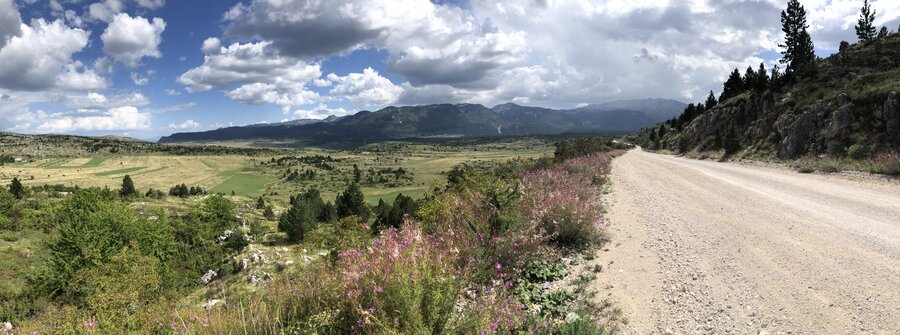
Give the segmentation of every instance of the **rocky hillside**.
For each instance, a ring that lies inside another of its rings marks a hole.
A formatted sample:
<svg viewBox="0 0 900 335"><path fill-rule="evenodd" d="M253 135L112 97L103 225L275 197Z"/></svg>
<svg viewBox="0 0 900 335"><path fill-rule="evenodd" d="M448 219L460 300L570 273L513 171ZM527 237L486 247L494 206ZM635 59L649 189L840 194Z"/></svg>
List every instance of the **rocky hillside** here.
<svg viewBox="0 0 900 335"><path fill-rule="evenodd" d="M423 137L475 137L558 134L562 133L589 132L620 133L632 132L678 115L685 105L677 101L656 99L617 102L603 105L592 105L577 109L561 110L524 106L508 103L489 108L476 104L442 104L418 106L388 107L374 112L364 111L346 117L329 119L318 122L294 122L223 128L205 132L187 133L177 133L160 139L160 143L206 142L254 140L293 141L320 144L341 141L371 141Z"/></svg>
<svg viewBox="0 0 900 335"><path fill-rule="evenodd" d="M801 77L783 81L771 80L764 90L748 90L711 106L700 106L699 111L688 111L680 117L643 130L632 138L650 149L666 149L680 152L724 150L728 155L749 156L771 156L783 159L791 159L806 155L817 156L864 158L900 146L900 64L900 33L869 42L843 46L840 52L817 62L812 70Z"/></svg>

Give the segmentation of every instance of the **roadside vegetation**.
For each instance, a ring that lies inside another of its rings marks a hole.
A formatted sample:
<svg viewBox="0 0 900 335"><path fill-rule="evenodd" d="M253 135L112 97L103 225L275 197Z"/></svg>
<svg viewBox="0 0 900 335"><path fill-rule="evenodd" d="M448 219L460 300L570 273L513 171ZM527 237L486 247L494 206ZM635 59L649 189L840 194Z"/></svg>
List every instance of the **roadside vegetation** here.
<svg viewBox="0 0 900 335"><path fill-rule="evenodd" d="M587 294L577 289L550 289L550 283L566 276L565 260L589 253L609 240L600 199L612 157L627 146L601 139L575 139L556 142L556 156L517 158L481 151L501 158L479 161L459 161L454 167L437 173L444 181L428 183L421 196L409 196L400 191L390 198L372 202L366 193L369 176L376 183L383 178L393 182L424 174L419 167L457 155L451 151L444 157L412 149L417 158L395 160L390 167L369 167L357 158L361 153L334 152L337 157L289 155L254 162L242 172L316 170L317 178L333 173L341 190L330 194L283 177L272 182L291 192L284 198L259 193L253 197L209 190L186 182L150 189L129 171L119 176L114 188L27 184L15 177L0 194L0 322L9 321L17 333L178 334L219 333L307 334L464 333L606 334L615 331L622 320L610 305L595 305ZM213 172L228 160L216 159L202 165ZM93 161L99 169L113 158Z"/></svg>

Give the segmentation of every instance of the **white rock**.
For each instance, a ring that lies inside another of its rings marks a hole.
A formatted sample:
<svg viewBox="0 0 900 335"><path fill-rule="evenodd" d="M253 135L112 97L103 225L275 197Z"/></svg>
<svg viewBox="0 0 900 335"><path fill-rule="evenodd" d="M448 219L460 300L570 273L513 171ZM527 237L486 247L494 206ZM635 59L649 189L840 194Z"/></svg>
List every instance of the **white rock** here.
<svg viewBox="0 0 900 335"><path fill-rule="evenodd" d="M206 303L202 305L202 308L207 309L207 310L212 308L216 306L218 304L222 302L221 300L217 299L212 299L214 300L210 300Z"/></svg>

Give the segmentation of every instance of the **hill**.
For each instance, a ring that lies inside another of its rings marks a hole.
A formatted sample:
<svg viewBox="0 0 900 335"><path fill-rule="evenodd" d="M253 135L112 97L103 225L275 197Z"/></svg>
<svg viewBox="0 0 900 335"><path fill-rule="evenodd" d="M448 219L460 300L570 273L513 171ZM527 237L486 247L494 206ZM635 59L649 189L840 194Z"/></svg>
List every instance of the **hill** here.
<svg viewBox="0 0 900 335"><path fill-rule="evenodd" d="M89 157L109 155L133 155L153 153L157 154L192 155L247 154L251 155L268 153L264 150L259 150L218 146L198 146L166 145L124 137L106 136L96 137L69 135L40 135L0 132L0 156L10 158L31 159L49 157Z"/></svg>
<svg viewBox="0 0 900 335"><path fill-rule="evenodd" d="M430 137L480 137L558 134L570 132L593 132L622 133L631 132L672 117L684 108L685 104L671 100L653 99L592 106L569 110L558 110L545 108L522 106L510 103L489 108L476 104L441 104L417 106L389 107L373 112L365 111L340 118L332 118L317 122L305 120L298 122L292 121L284 123L222 128L210 131L190 133L176 133L160 139L160 143L206 142L256 140L296 141L318 144L342 141L381 140Z"/></svg>
<svg viewBox="0 0 900 335"><path fill-rule="evenodd" d="M665 149L683 153L707 151L720 151L741 157L770 157L782 159L794 159L805 156L860 159L876 156L900 147L900 98L897 93L900 89L900 34L895 33L873 41L844 46L840 52L816 62L809 71L792 80L783 78L769 79L762 88L746 89L712 106L690 105L680 117L646 129L631 137L635 141L650 149Z"/></svg>

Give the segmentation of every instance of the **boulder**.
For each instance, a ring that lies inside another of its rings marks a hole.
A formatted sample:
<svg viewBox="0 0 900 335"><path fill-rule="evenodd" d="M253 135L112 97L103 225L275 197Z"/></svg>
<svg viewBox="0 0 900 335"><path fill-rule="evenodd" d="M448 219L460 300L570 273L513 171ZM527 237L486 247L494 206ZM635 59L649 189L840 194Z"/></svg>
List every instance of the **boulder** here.
<svg viewBox="0 0 900 335"><path fill-rule="evenodd" d="M202 305L202 308L208 310L214 307L223 301L219 300L220 299L212 299L214 300L210 300L206 303Z"/></svg>

